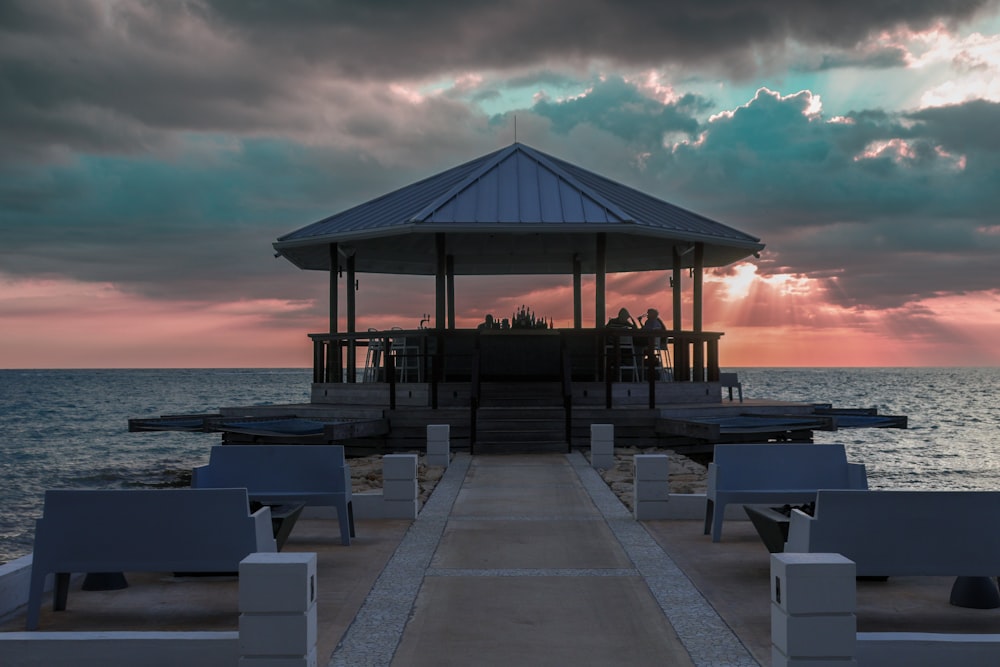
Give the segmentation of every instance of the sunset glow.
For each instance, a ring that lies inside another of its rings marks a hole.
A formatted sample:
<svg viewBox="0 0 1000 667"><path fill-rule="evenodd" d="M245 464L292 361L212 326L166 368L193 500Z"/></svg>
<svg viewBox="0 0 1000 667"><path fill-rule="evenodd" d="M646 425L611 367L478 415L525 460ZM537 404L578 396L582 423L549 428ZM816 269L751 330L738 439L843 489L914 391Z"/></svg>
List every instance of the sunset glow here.
<svg viewBox="0 0 1000 667"><path fill-rule="evenodd" d="M329 329L326 271L300 271L271 248L279 236L517 142L761 239L762 253L704 273L704 329L724 333L719 351L725 366L1000 366L999 224L1000 196L1000 4L984 3L796 3L777 21L740 21L740 16L771 16L773 6L749 0L736 9L707 12L697 3L622 3L609 9L564 0L508 6L494 3L381 5L346 13L340 3L138 3L83 0L57 4L9 0L0 48L0 142L0 368L171 367L309 367L312 334ZM471 328L488 312L505 318L523 304L561 327L573 326L571 276L456 277L456 325ZM434 325L434 278L360 274L357 285L357 329ZM669 271L607 276L606 312L626 307L636 316L652 306L673 317ZM596 312L594 275L583 276L583 326L603 324ZM692 280L684 270L680 328L692 327ZM572 29L539 29L564 16L574 16Z"/></svg>

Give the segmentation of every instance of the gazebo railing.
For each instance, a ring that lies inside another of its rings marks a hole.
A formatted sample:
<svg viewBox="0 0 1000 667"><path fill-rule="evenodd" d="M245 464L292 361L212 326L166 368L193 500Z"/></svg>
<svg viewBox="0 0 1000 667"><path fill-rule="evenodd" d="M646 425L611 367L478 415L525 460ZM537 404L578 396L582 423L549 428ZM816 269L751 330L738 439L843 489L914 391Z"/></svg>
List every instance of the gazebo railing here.
<svg viewBox="0 0 1000 667"><path fill-rule="evenodd" d="M313 383L385 382L392 386L399 381L428 383L435 395L438 383L460 381L477 382L501 379L550 379L554 381L602 381L611 384L618 381L617 371L622 359L622 339L629 338L638 352L645 382L713 382L719 380L719 343L722 333L669 330L625 330L601 328L597 329L557 329L490 331L469 330L401 329L347 333L309 333L313 346ZM656 340L666 341L672 363L665 379L659 372L663 367L656 353ZM359 357L367 362L359 368Z"/></svg>

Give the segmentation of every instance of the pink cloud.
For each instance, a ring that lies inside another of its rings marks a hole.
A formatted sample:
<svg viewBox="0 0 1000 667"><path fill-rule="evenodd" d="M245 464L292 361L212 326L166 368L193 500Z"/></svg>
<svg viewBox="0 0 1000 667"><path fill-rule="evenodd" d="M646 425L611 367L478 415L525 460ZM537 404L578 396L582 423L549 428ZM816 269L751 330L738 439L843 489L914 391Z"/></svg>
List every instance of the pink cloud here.
<svg viewBox="0 0 1000 667"><path fill-rule="evenodd" d="M308 367L312 361L308 333L327 330L326 317L316 317L317 304L269 299L220 302L154 301L124 293L112 285L79 283L65 280L21 281L6 279L0 297L0 368L233 367ZM720 349L723 366L847 366L1000 365L1000 351L995 344L995 332L1000 329L1000 295L998 291L931 298L892 310L864 310L841 307L828 300L830 281L783 275L760 277L750 265L736 265L723 274L706 276L704 330L724 332ZM496 283L478 279L457 280L457 326L474 327L487 311L502 319L524 304L541 317L552 318L557 327L572 327L572 284L567 277L517 277ZM358 328L416 327L424 313L433 316L433 280L414 286L411 279L364 275L358 302ZM607 281L607 317L624 305L636 316L650 306L658 307L669 327L672 318L667 272L613 275ZM594 279L585 275L583 283L584 327L594 323ZM691 327L690 280L685 272L682 326Z"/></svg>

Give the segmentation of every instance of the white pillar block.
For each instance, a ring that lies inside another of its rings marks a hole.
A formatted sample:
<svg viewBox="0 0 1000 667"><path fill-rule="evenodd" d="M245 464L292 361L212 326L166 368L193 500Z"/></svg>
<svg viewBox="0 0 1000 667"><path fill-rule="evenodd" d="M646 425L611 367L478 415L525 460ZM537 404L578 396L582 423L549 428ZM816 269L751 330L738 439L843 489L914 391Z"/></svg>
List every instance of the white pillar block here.
<svg viewBox="0 0 1000 667"><path fill-rule="evenodd" d="M771 610L771 626L772 646L788 657L803 658L852 658L856 651L856 618L854 614L818 614L800 615L788 614L772 603Z"/></svg>
<svg viewBox="0 0 1000 667"><path fill-rule="evenodd" d="M317 620L316 553L256 553L250 555L240 563L240 595L239 640L240 664L260 667L311 666L316 665Z"/></svg>
<svg viewBox="0 0 1000 667"><path fill-rule="evenodd" d="M252 613L241 613L239 620L239 640L241 656L304 656L315 649L317 638L317 609L315 605L305 614L278 613L274 614Z"/></svg>
<svg viewBox="0 0 1000 667"><path fill-rule="evenodd" d="M413 500L419 497L418 488L418 483L416 479L410 480L383 480L383 497L384 501L400 501Z"/></svg>
<svg viewBox="0 0 1000 667"><path fill-rule="evenodd" d="M839 554L813 553L782 553L773 555L771 559L771 600L788 614L833 613L854 613L856 609L856 567L853 561Z"/></svg>
<svg viewBox="0 0 1000 667"><path fill-rule="evenodd" d="M427 425L426 462L428 466L441 467L447 467L450 463L450 425L445 424L443 425Z"/></svg>
<svg viewBox="0 0 1000 667"><path fill-rule="evenodd" d="M634 480L660 480L667 481L669 474L669 456L660 454L653 455L645 454L647 455L638 454L633 457L634 475Z"/></svg>
<svg viewBox="0 0 1000 667"><path fill-rule="evenodd" d="M450 438L450 425L446 424L432 424L426 426L427 441L428 443L435 442L449 442Z"/></svg>
<svg viewBox="0 0 1000 667"><path fill-rule="evenodd" d="M417 455L413 454L393 454L383 456L383 480L403 480L416 479L417 475Z"/></svg>
<svg viewBox="0 0 1000 667"><path fill-rule="evenodd" d="M614 457L614 424L591 424L591 467L601 469L610 469L615 466Z"/></svg>
<svg viewBox="0 0 1000 667"><path fill-rule="evenodd" d="M670 499L670 493L668 477L669 471L669 458L665 455L635 455L633 459L633 515L636 520L653 520L669 518L667 503Z"/></svg>
<svg viewBox="0 0 1000 667"><path fill-rule="evenodd" d="M614 424L591 424L591 443L599 442L604 443L610 442L613 443L614 439Z"/></svg>
<svg viewBox="0 0 1000 667"><path fill-rule="evenodd" d="M239 610L243 612L264 613L305 612L316 603L316 583L317 557L315 553L279 553L259 552L248 555L239 565Z"/></svg>
<svg viewBox="0 0 1000 667"><path fill-rule="evenodd" d="M771 632L773 664L787 666L828 664L847 665L856 664L857 641L855 563L839 554L799 553L771 554Z"/></svg>

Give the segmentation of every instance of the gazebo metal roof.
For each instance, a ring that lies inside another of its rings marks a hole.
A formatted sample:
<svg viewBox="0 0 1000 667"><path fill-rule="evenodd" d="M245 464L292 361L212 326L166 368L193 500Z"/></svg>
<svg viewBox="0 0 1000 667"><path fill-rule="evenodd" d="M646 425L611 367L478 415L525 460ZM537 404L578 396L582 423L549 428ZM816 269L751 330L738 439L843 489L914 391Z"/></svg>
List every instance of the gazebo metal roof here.
<svg viewBox="0 0 1000 667"><path fill-rule="evenodd" d="M354 252L357 272L434 275L437 267L435 237L444 232L448 254L453 258L455 275L569 274L575 257L585 273L597 270L595 234L606 234L606 271L613 272L671 269L675 247L685 268L693 265L693 244L704 243L704 266L724 266L758 252L764 247L759 239L516 142L507 147L379 197L280 237L273 245L276 251L302 269L330 270L329 244L337 243L341 252Z"/></svg>

